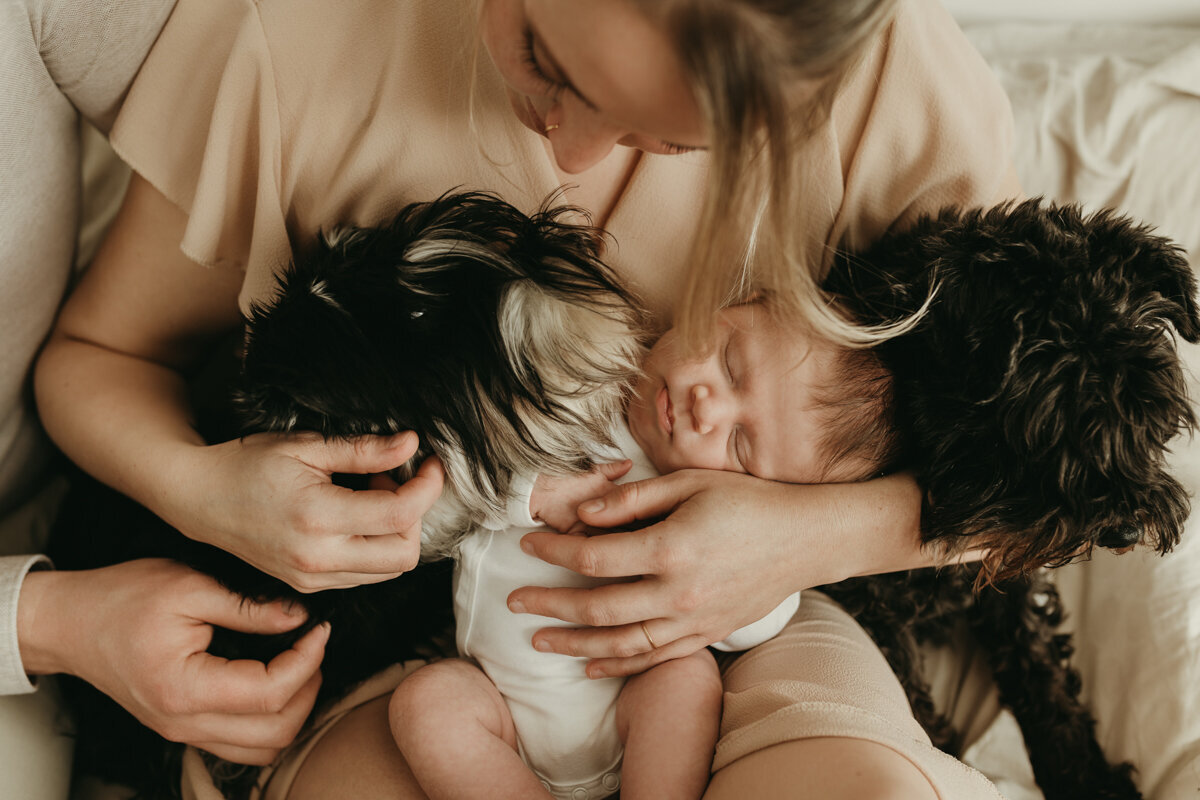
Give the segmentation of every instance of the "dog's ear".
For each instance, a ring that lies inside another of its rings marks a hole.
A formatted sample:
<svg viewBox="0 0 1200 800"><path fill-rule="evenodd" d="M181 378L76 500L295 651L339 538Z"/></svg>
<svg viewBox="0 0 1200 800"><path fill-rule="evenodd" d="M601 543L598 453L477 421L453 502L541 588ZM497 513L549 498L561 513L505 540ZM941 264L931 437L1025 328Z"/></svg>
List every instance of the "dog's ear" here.
<svg viewBox="0 0 1200 800"><path fill-rule="evenodd" d="M1200 312L1197 305L1197 283L1182 248L1168 239L1154 233L1152 229L1106 208L1079 223L1086 231L1090 253L1094 256L1099 281L1118 278L1127 281L1129 297L1134 307L1150 322L1157 318L1169 323L1182 338L1193 343L1200 341Z"/></svg>

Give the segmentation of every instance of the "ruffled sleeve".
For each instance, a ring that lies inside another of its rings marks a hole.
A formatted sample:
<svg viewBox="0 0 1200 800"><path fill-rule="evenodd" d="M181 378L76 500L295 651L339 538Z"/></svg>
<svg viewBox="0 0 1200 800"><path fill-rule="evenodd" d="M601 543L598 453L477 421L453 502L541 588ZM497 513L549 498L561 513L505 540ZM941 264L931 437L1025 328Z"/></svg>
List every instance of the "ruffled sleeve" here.
<svg viewBox="0 0 1200 800"><path fill-rule="evenodd" d="M180 249L190 258L204 265L244 268L253 263L282 264L291 257L282 196L280 115L272 58L256 4L247 0L180 1L134 84L113 128L112 141L120 157L189 216Z"/></svg>

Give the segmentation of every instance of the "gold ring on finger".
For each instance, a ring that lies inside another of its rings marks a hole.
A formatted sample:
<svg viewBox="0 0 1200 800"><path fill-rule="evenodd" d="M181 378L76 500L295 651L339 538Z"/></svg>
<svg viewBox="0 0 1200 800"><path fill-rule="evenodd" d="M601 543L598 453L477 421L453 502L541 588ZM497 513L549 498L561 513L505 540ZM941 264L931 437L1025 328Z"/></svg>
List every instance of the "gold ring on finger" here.
<svg viewBox="0 0 1200 800"><path fill-rule="evenodd" d="M647 628L646 622L642 621L640 624L641 628L646 639L650 645L651 649L657 649L657 645L651 636Z"/></svg>

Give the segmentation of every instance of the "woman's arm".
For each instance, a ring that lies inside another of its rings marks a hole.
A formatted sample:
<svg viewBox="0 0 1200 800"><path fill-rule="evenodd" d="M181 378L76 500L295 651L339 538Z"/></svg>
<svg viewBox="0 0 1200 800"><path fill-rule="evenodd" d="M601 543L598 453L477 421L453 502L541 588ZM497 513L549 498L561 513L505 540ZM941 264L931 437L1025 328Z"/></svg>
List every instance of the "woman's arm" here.
<svg viewBox="0 0 1200 800"><path fill-rule="evenodd" d="M202 267L183 255L179 247L187 216L148 183L135 174L123 206L93 264L66 305L36 369L38 407L48 432L69 457L94 476L141 502L190 537L222 547L303 591L342 587L389 579L411 568L417 561L421 515L441 493L441 465L431 459L413 480L393 491L352 492L331 483L332 472L369 473L384 471L405 462L417 447L416 436L369 437L349 442L325 442L315 435L256 435L208 447L192 426L183 373L218 338L242 323L236 300L243 276L238 270Z"/></svg>
<svg viewBox="0 0 1200 800"><path fill-rule="evenodd" d="M523 549L540 558L587 575L615 578L641 576L639 580L591 589L524 587L509 596L511 610L549 616L592 627L542 629L533 641L556 652L596 659L587 667L590 677L631 674L726 638L732 631L760 618L794 592L860 575L902 570L937 564L937 554L920 547L920 490L911 476L897 475L857 484L788 485L728 472L684 470L660 478L621 485L602 498L603 508L586 502L580 509L581 520L600 529L671 516L640 530L583 538L536 531L523 538ZM640 623L644 621L658 647L650 652Z"/></svg>

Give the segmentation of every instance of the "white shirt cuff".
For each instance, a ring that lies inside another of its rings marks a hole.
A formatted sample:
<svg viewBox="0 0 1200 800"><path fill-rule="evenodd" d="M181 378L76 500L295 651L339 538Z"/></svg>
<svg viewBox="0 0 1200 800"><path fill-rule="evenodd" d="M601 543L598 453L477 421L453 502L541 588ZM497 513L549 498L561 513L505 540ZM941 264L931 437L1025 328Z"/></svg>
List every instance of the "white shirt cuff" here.
<svg viewBox="0 0 1200 800"><path fill-rule="evenodd" d="M51 568L52 564L47 557L40 555L0 557L0 696L33 693L37 687L26 673L21 662L17 630L17 606L22 583L27 573L36 568Z"/></svg>
<svg viewBox="0 0 1200 800"><path fill-rule="evenodd" d="M541 523L533 519L530 508L531 498L537 476L525 476L513 475L510 481L507 505L502 516L490 516L482 523L485 528L491 530L503 530L509 528L529 528L538 527Z"/></svg>
<svg viewBox="0 0 1200 800"><path fill-rule="evenodd" d="M735 631L726 639L711 646L715 649L728 652L748 650L772 638L781 632L798 610L800 602L800 592L790 596L772 611L757 621Z"/></svg>

